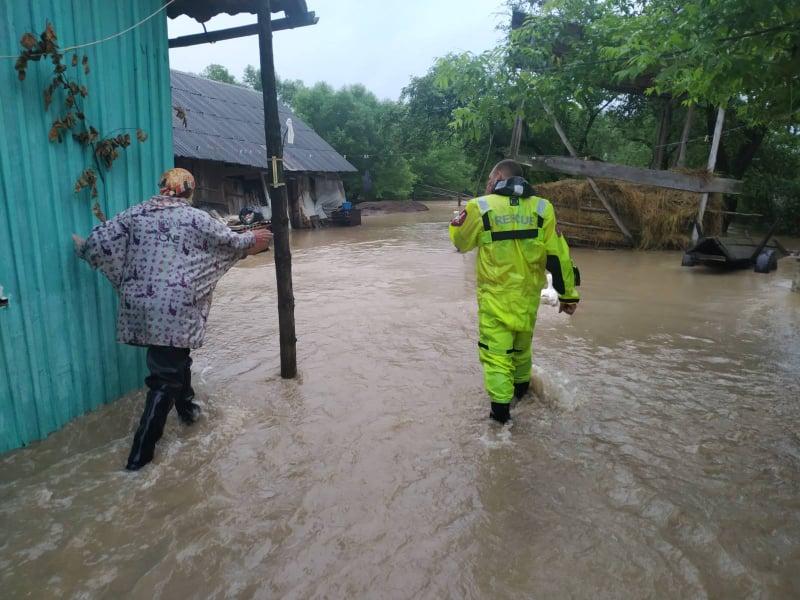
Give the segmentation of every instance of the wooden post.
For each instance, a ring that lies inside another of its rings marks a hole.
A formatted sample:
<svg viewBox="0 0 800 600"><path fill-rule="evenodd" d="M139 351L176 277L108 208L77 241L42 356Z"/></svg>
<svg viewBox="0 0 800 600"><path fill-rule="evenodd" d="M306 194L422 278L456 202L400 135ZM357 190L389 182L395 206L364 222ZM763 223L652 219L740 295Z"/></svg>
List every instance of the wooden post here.
<svg viewBox="0 0 800 600"><path fill-rule="evenodd" d="M285 378L294 378L297 372L296 357L296 341L294 311L294 302L287 211L287 190L283 175L282 141L277 99L272 39L270 0L258 0L257 5L261 79L263 92L264 122L267 152L269 163L267 167L271 191L272 219L277 287L280 342L281 376Z"/></svg>
<svg viewBox="0 0 800 600"><path fill-rule="evenodd" d="M707 170L709 173L713 173L716 163L719 147L724 122L725 110L721 105L718 110L716 123L710 152L708 161ZM703 219L707 204L709 195L708 193L703 193L701 197L696 224L692 232L692 242L695 243L699 240L698 225L702 228Z"/></svg>
<svg viewBox="0 0 800 600"><path fill-rule="evenodd" d="M633 237L618 215L593 178L586 177L595 194L601 202L627 241L633 246ZM553 112L545 104L545 109L551 117L556 130L563 143L572 157L577 158L577 153L567 137L559 122Z"/></svg>
<svg viewBox="0 0 800 600"><path fill-rule="evenodd" d="M686 153L688 142L688 138L690 134L694 108L694 104L690 104L687 109L685 121L681 137L678 157L676 163L676 167L681 168L685 167L686 157Z"/></svg>
<svg viewBox="0 0 800 600"><path fill-rule="evenodd" d="M516 156L519 152L521 141L523 122L522 116L517 116L512 130L512 133L509 156Z"/></svg>

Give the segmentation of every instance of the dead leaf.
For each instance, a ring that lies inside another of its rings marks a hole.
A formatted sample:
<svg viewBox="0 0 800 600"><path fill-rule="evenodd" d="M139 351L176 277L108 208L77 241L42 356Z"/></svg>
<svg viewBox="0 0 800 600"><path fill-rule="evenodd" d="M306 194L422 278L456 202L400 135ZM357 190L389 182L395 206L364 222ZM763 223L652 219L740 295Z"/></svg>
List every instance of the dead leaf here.
<svg viewBox="0 0 800 600"><path fill-rule="evenodd" d="M24 48L28 50L32 50L36 47L38 42L36 38L33 34L28 32L23 35L20 41L20 43Z"/></svg>
<svg viewBox="0 0 800 600"><path fill-rule="evenodd" d="M48 22L45 30L42 35L43 41L54 43L57 38L54 28L52 24Z"/></svg>

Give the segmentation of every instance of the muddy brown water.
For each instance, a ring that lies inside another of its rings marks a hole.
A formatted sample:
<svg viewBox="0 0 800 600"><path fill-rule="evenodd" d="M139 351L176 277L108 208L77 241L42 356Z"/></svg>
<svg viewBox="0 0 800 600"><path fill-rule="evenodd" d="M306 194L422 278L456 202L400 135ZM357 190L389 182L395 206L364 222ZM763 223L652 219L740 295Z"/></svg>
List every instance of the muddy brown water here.
<svg viewBox="0 0 800 600"><path fill-rule="evenodd" d="M300 375L296 381L280 380L273 267L269 256L248 259L223 278L216 295L206 347L195 353L194 375L206 416L192 428L181 427L172 414L153 465L134 475L121 470L142 404L141 391L77 420L43 442L0 456L0 598L791 598L800 593L800 294L790 293L792 271L785 267L768 276L681 268L679 253L575 251L583 276L583 302L572 320L542 306L535 338L536 395L517 404L510 428L490 424L476 351L473 257L452 252L445 231L452 207L439 205L427 213L367 217L363 227L294 233L293 242Z"/></svg>

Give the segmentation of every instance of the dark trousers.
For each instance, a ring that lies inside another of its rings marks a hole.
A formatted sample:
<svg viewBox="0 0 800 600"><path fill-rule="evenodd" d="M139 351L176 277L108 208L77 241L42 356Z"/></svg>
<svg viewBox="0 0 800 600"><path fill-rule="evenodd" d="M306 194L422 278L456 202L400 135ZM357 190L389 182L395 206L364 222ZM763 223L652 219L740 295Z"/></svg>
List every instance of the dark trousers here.
<svg viewBox="0 0 800 600"><path fill-rule="evenodd" d="M149 389L144 409L134 438L126 469L137 470L152 460L156 443L161 438L168 415L174 405L182 420L190 425L196 418L192 401L191 374L190 368L192 363L189 349L158 346L149 346L147 352L147 364L151 374L144 380Z"/></svg>
<svg viewBox="0 0 800 600"><path fill-rule="evenodd" d="M147 352L147 364L150 374L144 381L150 390L155 391L161 390L168 393L176 400L194 395L191 386L191 366L193 361L190 356L190 348L177 348L161 346L149 346Z"/></svg>

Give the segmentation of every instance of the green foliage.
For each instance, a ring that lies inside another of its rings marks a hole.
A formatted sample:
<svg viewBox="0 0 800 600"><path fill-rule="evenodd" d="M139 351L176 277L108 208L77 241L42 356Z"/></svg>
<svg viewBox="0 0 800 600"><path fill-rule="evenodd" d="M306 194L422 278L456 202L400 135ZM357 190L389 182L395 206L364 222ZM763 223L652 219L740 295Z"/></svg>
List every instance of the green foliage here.
<svg viewBox="0 0 800 600"><path fill-rule="evenodd" d="M797 131L786 129L776 132L766 140L745 180L745 193L738 207L742 211L764 214L762 221L765 225L779 220L779 233L800 234L800 161L800 146L797 139Z"/></svg>
<svg viewBox="0 0 800 600"><path fill-rule="evenodd" d="M299 91L305 87L302 81L298 80L282 80L278 77L276 80L276 87L279 100L291 107L293 106L294 98Z"/></svg>
<svg viewBox="0 0 800 600"><path fill-rule="evenodd" d="M260 92L262 91L261 72L260 68L253 67L252 65L247 65L244 70L242 81L244 85Z"/></svg>
<svg viewBox="0 0 800 600"><path fill-rule="evenodd" d="M412 160L412 167L418 182L423 184L457 192L469 191L473 188L475 167L467 158L462 148L454 144L432 144L423 154L415 156ZM421 195L426 194L422 190Z"/></svg>
<svg viewBox="0 0 800 600"><path fill-rule="evenodd" d="M363 173L369 171L373 184L372 192L366 193L361 188L361 177L347 177L349 192L360 197L391 198L403 198L409 196L415 180L410 164L401 147L399 126L402 109L396 102L378 100L376 96L360 85L350 86L337 90L321 82L309 88L297 81L281 83L282 97L304 121Z"/></svg>
<svg viewBox="0 0 800 600"><path fill-rule="evenodd" d="M239 84L234 75L231 74L225 66L217 64L210 64L201 71L200 75L205 78L220 82L232 84Z"/></svg>

